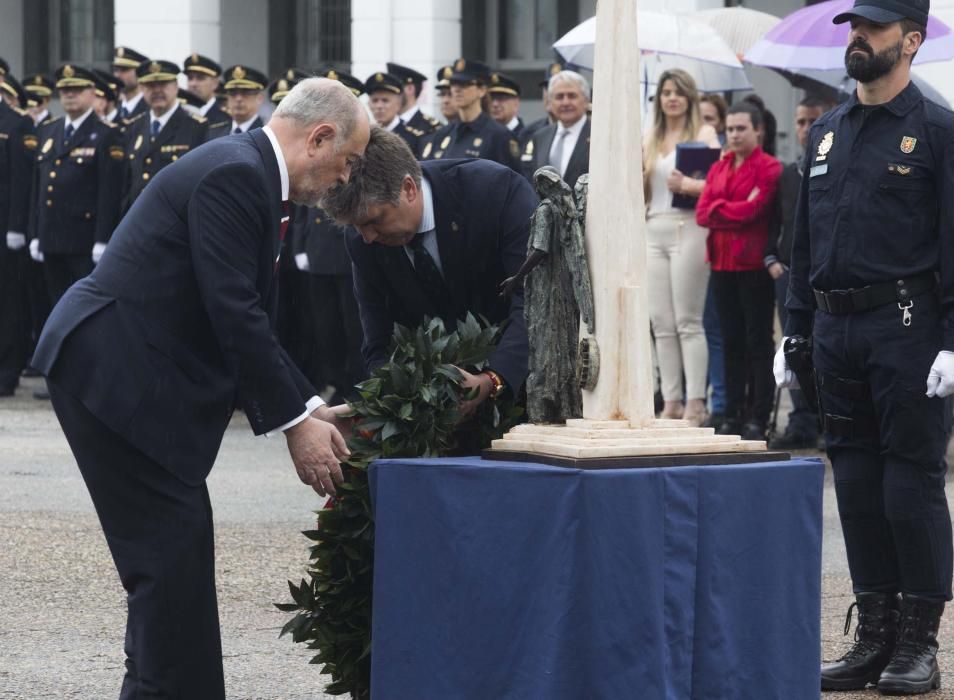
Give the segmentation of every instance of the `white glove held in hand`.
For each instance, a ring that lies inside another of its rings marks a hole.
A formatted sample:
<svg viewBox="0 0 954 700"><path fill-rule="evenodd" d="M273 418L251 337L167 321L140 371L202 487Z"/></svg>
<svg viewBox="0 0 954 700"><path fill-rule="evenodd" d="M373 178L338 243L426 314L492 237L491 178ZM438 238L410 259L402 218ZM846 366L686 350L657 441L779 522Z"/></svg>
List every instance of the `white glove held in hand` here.
<svg viewBox="0 0 954 700"><path fill-rule="evenodd" d="M23 249L27 244L25 234L16 232L6 232L6 244L7 248L14 251Z"/></svg>
<svg viewBox="0 0 954 700"><path fill-rule="evenodd" d="M954 352L948 351L940 351L930 368L926 383L927 387L926 396L944 398L954 393Z"/></svg>
<svg viewBox="0 0 954 700"><path fill-rule="evenodd" d="M29 247L30 255L33 260L37 262L43 262L44 258L43 254L40 250L39 245L39 239L34 239L30 241Z"/></svg>
<svg viewBox="0 0 954 700"><path fill-rule="evenodd" d="M93 246L91 256L92 254L92 260L94 264L98 264L106 248L106 244L100 242L96 242Z"/></svg>
<svg viewBox="0 0 954 700"><path fill-rule="evenodd" d="M307 253L299 253L294 256L294 260L297 268L300 271L307 271L311 268L308 260Z"/></svg>
<svg viewBox="0 0 954 700"><path fill-rule="evenodd" d="M776 383L779 388L798 388L798 383L793 371L789 368L784 352L785 343L788 337L783 337L773 361L773 371Z"/></svg>

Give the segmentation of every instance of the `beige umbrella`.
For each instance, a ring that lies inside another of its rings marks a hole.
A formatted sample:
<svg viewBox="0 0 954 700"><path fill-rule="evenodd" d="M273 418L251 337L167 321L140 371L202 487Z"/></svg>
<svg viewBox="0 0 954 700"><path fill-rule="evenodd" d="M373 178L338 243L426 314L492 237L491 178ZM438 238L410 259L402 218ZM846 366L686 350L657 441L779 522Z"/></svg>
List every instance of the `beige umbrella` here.
<svg viewBox="0 0 954 700"><path fill-rule="evenodd" d="M778 17L764 12L754 10L739 6L691 12L689 16L696 20L711 25L739 57L743 56L747 51L771 29L782 20Z"/></svg>

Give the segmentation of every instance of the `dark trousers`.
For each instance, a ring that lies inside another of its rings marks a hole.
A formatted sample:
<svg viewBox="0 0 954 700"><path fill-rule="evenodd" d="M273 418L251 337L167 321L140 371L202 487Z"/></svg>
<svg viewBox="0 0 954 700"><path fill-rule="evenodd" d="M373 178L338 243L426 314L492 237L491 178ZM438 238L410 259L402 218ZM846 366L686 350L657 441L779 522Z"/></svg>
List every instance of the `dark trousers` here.
<svg viewBox="0 0 954 700"><path fill-rule="evenodd" d="M51 304L55 305L73 283L86 276L93 270L94 265L90 254L61 254L52 253L44 255L44 271Z"/></svg>
<svg viewBox="0 0 954 700"><path fill-rule="evenodd" d="M206 486L189 487L106 427L77 400L58 387L55 368L48 384L54 408L88 488L122 584L127 593L128 613L125 641L126 669L119 700L163 699L192 700L225 700L225 691L215 585L212 513Z"/></svg>
<svg viewBox="0 0 954 700"><path fill-rule="evenodd" d="M22 301L24 333L26 340L26 358L31 357L51 309L49 292L44 274L43 264L35 261L27 254L22 257L20 268L23 285L23 297Z"/></svg>
<svg viewBox="0 0 954 700"><path fill-rule="evenodd" d="M315 335L315 350L319 388L328 383L336 388L338 397L344 399L350 395L355 384L363 380L366 376L361 350L363 335L357 303L355 299L351 275L309 275L310 304Z"/></svg>
<svg viewBox="0 0 954 700"><path fill-rule="evenodd" d="M725 371L722 336L718 313L712 289L712 281L710 276L703 316L703 324L709 355L708 381L711 388L711 396L710 409L713 414L725 414L726 395L724 375Z"/></svg>
<svg viewBox="0 0 954 700"><path fill-rule="evenodd" d="M25 354L22 313L22 282L20 272L20 258L27 253L23 251L11 251L4 246L0 253L0 393L6 393L15 389L19 382L19 376L25 362Z"/></svg>
<svg viewBox="0 0 954 700"><path fill-rule="evenodd" d="M800 389L789 389L793 409L789 414L787 432L814 439L818 434L817 409L809 404L803 393ZM784 328L787 322L788 312L785 306L790 274L787 266L784 273L778 279L774 280L778 314L781 327Z"/></svg>
<svg viewBox="0 0 954 700"><path fill-rule="evenodd" d="M722 332L725 374L727 417L753 421L765 426L768 422L774 399L775 382L772 369L774 353L773 338L774 282L765 270L736 272L712 271L711 278Z"/></svg>
<svg viewBox="0 0 954 700"><path fill-rule="evenodd" d="M946 467L945 455L950 431L950 401L925 396L926 377L941 345L942 335L938 301L930 294L915 298L910 327L902 326L902 312L894 303L864 312L839 316L816 311L813 332L815 370L826 376L820 399L827 419L825 437L833 469L837 500L855 592L899 592L950 601L953 560L950 514L944 491ZM848 391L828 382L828 377L853 381Z"/></svg>

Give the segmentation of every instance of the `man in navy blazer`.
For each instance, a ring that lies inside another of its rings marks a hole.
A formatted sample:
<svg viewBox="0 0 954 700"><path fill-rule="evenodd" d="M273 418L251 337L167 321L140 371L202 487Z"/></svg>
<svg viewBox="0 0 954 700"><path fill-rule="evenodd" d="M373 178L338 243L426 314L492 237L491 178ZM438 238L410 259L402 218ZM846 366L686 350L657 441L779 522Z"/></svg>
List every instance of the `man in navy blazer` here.
<svg viewBox="0 0 954 700"><path fill-rule="evenodd" d="M400 138L374 127L360 170L345 187L336 187L323 201L324 210L339 222L355 227L346 233L346 243L353 265L355 291L364 332L363 356L369 371L387 360L394 322L414 328L427 316L442 318L448 328L456 328L456 321L470 312L507 325L485 372L477 375L464 372L464 387L480 387L478 397L461 405L465 415L486 399L507 390L517 393L526 378L528 345L521 289L509 298L500 296L500 283L517 272L526 256L529 221L539 201L524 177L492 161L476 159L441 160L418 163Z"/></svg>
<svg viewBox="0 0 954 700"><path fill-rule="evenodd" d="M34 355L33 366L47 376L53 404L89 490L128 599L125 677L120 699L145 697L219 699L225 697L215 590L212 515L205 483L235 405L242 407L256 435L283 432L299 477L323 496L342 480L338 459L348 453L330 412L273 336L278 260L288 199L312 206L334 181L347 181L369 138L368 118L352 92L336 81L317 78L301 82L278 107L269 128L210 142L161 170L121 221L94 272L70 288L51 313Z"/></svg>

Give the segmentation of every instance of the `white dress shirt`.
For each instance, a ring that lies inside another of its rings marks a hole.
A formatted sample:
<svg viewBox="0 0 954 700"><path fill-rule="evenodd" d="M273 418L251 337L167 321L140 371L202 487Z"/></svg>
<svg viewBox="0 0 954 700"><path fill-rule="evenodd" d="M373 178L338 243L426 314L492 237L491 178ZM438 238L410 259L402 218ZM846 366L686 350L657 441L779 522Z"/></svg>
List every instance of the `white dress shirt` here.
<svg viewBox="0 0 954 700"><path fill-rule="evenodd" d="M200 116L206 116L209 111L217 102L216 97L213 96L210 100L199 109Z"/></svg>
<svg viewBox="0 0 954 700"><path fill-rule="evenodd" d="M65 120L64 127L64 133L67 126L72 125L74 130L73 133L75 134L89 116L93 113L93 109L90 108L74 121L70 119L68 115L63 116Z"/></svg>
<svg viewBox="0 0 954 700"><path fill-rule="evenodd" d="M552 161L554 155L562 135L565 132L564 142L562 156L559 171L562 178L565 174L568 164L587 119L586 114L574 124L567 128L557 121L557 127L548 157L548 162Z"/></svg>
<svg viewBox="0 0 954 700"><path fill-rule="evenodd" d="M263 130L273 148L280 172L280 184L282 201L287 202L289 198L289 176L285 159L275 133L266 125ZM312 412L325 403L319 396L312 396L305 404L305 411L294 419L266 433L265 437L270 437L276 433L283 432L305 420Z"/></svg>
<svg viewBox="0 0 954 700"><path fill-rule="evenodd" d="M257 118L257 114L250 119L240 124L233 119L229 134L234 134L236 127L240 129L242 133L246 133Z"/></svg>
<svg viewBox="0 0 954 700"><path fill-rule="evenodd" d="M134 97L129 100L126 99L124 95L121 98L121 107L125 107L127 111L127 114L131 115L138 105L143 96L144 93L140 91Z"/></svg>

